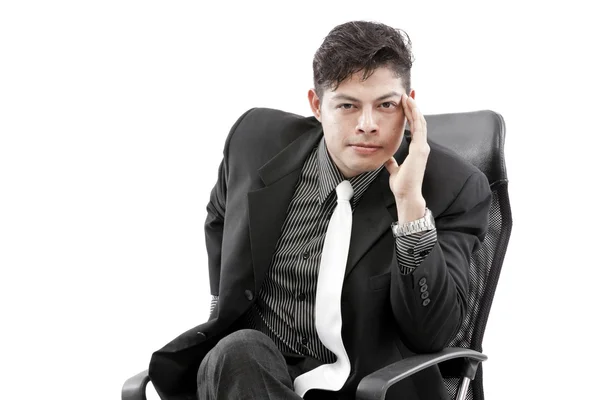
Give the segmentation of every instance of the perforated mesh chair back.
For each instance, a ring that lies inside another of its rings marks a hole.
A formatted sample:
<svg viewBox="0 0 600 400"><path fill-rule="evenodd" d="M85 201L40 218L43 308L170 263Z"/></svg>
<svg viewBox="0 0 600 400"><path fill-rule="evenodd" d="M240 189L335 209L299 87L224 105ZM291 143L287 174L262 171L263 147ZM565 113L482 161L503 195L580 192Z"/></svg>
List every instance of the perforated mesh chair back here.
<svg viewBox="0 0 600 400"><path fill-rule="evenodd" d="M459 332L449 346L469 348L481 352L484 333L512 228L512 217L507 187L508 183L504 155L505 124L501 115L490 110L464 113L430 115L426 116L428 136L429 140L451 149L484 172L489 181L493 196L489 217L489 229L482 246L472 259L470 265L469 311ZM446 366L440 365L450 397L454 399L460 383L457 364ZM484 400L481 364L475 379L470 383L467 400Z"/></svg>

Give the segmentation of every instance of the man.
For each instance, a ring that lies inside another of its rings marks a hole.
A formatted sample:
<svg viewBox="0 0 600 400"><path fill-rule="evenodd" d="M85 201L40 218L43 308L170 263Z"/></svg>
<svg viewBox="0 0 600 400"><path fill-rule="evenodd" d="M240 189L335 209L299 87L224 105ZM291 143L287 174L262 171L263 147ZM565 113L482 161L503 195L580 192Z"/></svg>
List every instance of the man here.
<svg viewBox="0 0 600 400"><path fill-rule="evenodd" d="M332 29L314 57L314 87L307 95L314 117L307 118L271 109L252 109L239 118L228 135L216 185L211 192L205 228L211 290L215 300L209 321L184 333L153 355L150 365L150 378L162 399L353 399L358 382L367 374L416 353L438 351L448 344L460 327L467 307L469 258L485 237L491 196L485 175L445 148L427 142L426 122L415 102L410 83L411 44L407 35L386 25L367 22L349 22ZM388 393L401 399L430 399L447 398L438 368L430 368L393 386ZM329 227L338 225L344 209L351 220L351 235L344 250L331 251L331 243L344 237ZM403 133L407 120L411 129L411 139ZM329 266L342 258L342 269Z"/></svg>

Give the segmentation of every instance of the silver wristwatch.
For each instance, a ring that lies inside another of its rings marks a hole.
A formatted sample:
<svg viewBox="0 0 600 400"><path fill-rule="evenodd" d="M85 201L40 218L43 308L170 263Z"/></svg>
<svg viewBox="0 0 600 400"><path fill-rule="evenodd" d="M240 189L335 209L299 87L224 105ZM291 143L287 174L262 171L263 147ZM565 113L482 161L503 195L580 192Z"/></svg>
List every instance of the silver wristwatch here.
<svg viewBox="0 0 600 400"><path fill-rule="evenodd" d="M411 234L430 230L435 228L435 222L432 214L430 210L426 208L425 214L422 218L399 225L398 222L394 222L391 226L394 237L406 236Z"/></svg>

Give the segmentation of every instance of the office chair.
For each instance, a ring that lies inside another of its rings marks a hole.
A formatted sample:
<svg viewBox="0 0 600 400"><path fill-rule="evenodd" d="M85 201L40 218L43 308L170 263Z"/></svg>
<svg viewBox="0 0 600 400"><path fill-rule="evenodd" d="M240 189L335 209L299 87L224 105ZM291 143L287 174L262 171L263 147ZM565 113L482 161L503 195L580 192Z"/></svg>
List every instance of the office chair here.
<svg viewBox="0 0 600 400"><path fill-rule="evenodd" d="M492 111L477 111L473 112L433 115L425 116L427 123L428 139L452 150L484 172L488 179L493 196L489 216L489 229L482 247L471 257L470 270L469 310L459 331L448 347L438 353L422 354L407 358L383 368L363 378L357 389L356 400L384 400L387 389L395 383L424 369L438 364L444 378L445 385L451 397L461 400L484 400L482 369L480 363L488 358L482 352L482 343L487 321L512 229L512 218L507 186L508 184L504 154L505 126L502 116ZM122 400L146 400L145 389L149 379L147 370L127 380L122 389Z"/></svg>

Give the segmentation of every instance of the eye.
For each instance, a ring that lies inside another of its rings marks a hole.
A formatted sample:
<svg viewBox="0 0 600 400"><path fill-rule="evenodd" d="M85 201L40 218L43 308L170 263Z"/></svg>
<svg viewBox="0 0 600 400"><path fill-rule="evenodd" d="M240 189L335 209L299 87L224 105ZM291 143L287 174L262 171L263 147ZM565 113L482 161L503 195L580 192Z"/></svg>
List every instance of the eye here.
<svg viewBox="0 0 600 400"><path fill-rule="evenodd" d="M381 104L382 107L386 109L388 109L396 107L396 104L392 102L385 102Z"/></svg>
<svg viewBox="0 0 600 400"><path fill-rule="evenodd" d="M341 104L337 107L345 110L347 110L352 109L353 105L349 103L343 103L345 104Z"/></svg>

